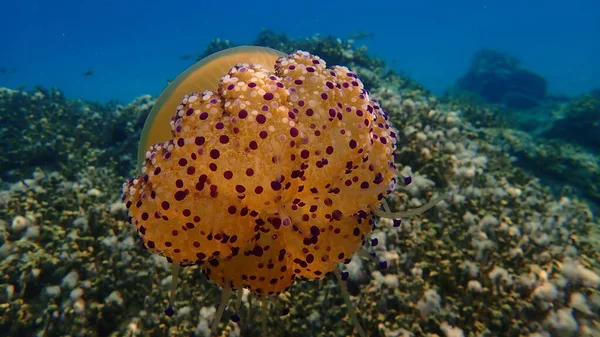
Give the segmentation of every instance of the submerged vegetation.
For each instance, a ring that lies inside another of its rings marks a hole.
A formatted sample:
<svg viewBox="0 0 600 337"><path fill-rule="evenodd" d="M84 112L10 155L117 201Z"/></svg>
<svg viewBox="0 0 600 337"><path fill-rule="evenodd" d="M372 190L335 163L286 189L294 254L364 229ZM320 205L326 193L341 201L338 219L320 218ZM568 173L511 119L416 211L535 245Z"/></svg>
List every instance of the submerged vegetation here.
<svg viewBox="0 0 600 337"><path fill-rule="evenodd" d="M526 134L505 121L497 123L496 107L453 98L439 99L414 82L386 69L385 64L339 39L318 37L296 40L265 31L258 38L287 53L301 47L321 56L329 65L344 64L357 74L388 115L397 137L395 164L402 175L412 177L411 185L401 185L385 199L393 210L405 210L425 205L436 191L452 191L452 197L422 215L401 222L374 217L375 231L367 251L388 264L384 270L370 258L354 257L339 267L347 279L352 306L348 307L332 274L317 282L298 282L268 307L267 328L271 336L352 336L348 309L353 307L364 331L369 337L412 336L595 336L600 334L599 224L588 207L574 191L576 180L587 182L578 188L592 190L597 184L597 157L571 138L552 143L534 133ZM4 89L0 91L1 144L0 239L0 331L7 336L207 336L222 294L195 265L182 269L173 305L176 311L171 318L162 313L169 304L166 292L174 283L168 261L144 249L133 226L127 223L125 203L119 200L122 180L135 174L136 152L142 126L156 100L146 95L126 105L99 105L65 98L59 91L39 88L31 92ZM258 299L245 291L232 295L235 306L225 308L224 317L233 317L235 307L239 322L220 322L221 336L261 336L263 320ZM580 116L596 115L591 98L583 97L565 111L588 111ZM221 40L208 47L209 53L232 45ZM542 173L554 170L558 173L549 178ZM531 163L545 159L543 167ZM552 182L561 189L551 190Z"/></svg>

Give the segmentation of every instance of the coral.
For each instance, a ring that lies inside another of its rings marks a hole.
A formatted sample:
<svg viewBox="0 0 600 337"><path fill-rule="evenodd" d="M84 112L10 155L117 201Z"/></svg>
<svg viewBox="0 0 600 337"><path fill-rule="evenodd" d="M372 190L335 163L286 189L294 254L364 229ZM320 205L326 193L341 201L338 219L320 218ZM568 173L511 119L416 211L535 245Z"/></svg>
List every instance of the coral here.
<svg viewBox="0 0 600 337"><path fill-rule="evenodd" d="M401 163L408 162L413 173L413 182L421 181L420 187L405 186L393 193L396 208L410 207L419 203L435 188L446 186L453 191L453 199L442 203L423 219L405 220L395 229L385 228L387 252L377 253L385 256L396 252L398 257L390 260L385 273L400 275L402 281L392 294L385 294L387 311L383 324L390 330L409 327L416 334L442 334L442 322L449 322L467 335L515 336L544 330L544 323L554 307L560 311L563 322L568 322L569 294L577 292L596 292L598 250L596 244L599 236L591 236L596 225L589 208L579 201L564 197L558 200L534 178L512 164L492 130L475 127L461 119L461 110L451 111L425 95L420 97L408 92L401 96L381 90L373 93L387 95L381 102L395 124L406 126L399 133L398 154L399 168L407 167ZM439 310L416 322L410 317L397 324L393 318L411 311L420 316L426 302L418 296L433 288L441 298ZM361 302L372 303L372 310L377 310L381 301L381 290L374 279L367 287L368 293L361 292ZM592 329L597 320L574 316L581 329ZM401 306L389 297L400 299ZM559 327L546 326L547 329L563 329Z"/></svg>
<svg viewBox="0 0 600 337"><path fill-rule="evenodd" d="M129 275L127 266L137 269L145 259L144 255L130 253L136 244L123 212L114 216L108 214L102 203L110 195L114 196L118 189L115 175L101 169L92 169L80 173L78 182L70 182L57 173L44 173L37 171L33 179L27 179L26 184L16 184L8 194L4 207L0 208L0 218L26 219L28 228L25 232L12 226L1 226L0 234L3 258L0 267L5 278L2 282L3 286L12 285L14 292L2 298L0 329L12 336L29 335L34 330L49 331L56 335L75 334L84 335L91 329L102 335L114 328L113 324L124 312L141 308L133 299L138 295L132 292L121 292L120 299L113 305L115 296L109 296L111 291L136 287L145 290L143 274ZM39 234L34 236L27 234L31 228L39 228ZM89 191L102 187L105 193L100 195ZM114 237L114 241L107 245L108 237Z"/></svg>
<svg viewBox="0 0 600 337"><path fill-rule="evenodd" d="M497 105L492 105L488 104L478 95L469 91L457 91L439 99L442 103L452 110L456 110L460 109L462 118L477 127L498 128L503 128L509 126L507 115L504 111L501 111Z"/></svg>
<svg viewBox="0 0 600 337"><path fill-rule="evenodd" d="M556 140L548 140L541 142L539 137L534 137L526 132L512 129L490 129L485 132L490 135L495 143L501 144L506 151L510 153L517 159L516 164L535 173L557 192L564 195L579 194L600 204L600 189L596 182L600 180L600 158L596 155L577 145Z"/></svg>
<svg viewBox="0 0 600 337"><path fill-rule="evenodd" d="M0 87L0 122L3 126L0 130L0 136L3 140L0 144L0 164L3 169L0 173L0 178L9 181L14 181L28 177L38 166L50 170L58 170L67 177L72 178L85 167L89 165L115 165L123 176L128 175L134 155L131 148L135 146L135 140L129 136L138 132L153 104L148 96L141 97L127 106L122 106L110 103L103 106L77 100L67 100L58 89L49 90L39 87L32 92L16 91ZM133 140L134 144L125 143Z"/></svg>
<svg viewBox="0 0 600 337"><path fill-rule="evenodd" d="M449 188L454 196L418 218L402 220L376 219L377 234L367 251L389 264L385 271L359 256L339 268L349 274L348 291L362 326L372 336L527 336L538 337L560 335L599 336L600 292L596 284L600 273L600 227L586 203L578 199L572 187L586 164L591 173L582 185L594 186L595 158L570 144L558 148L556 143L509 130L507 135L490 123L473 124L468 116L483 109L475 104L468 108L461 102L442 100L416 87L406 87L376 73L376 86L370 93L388 113L398 136L396 163L400 171L413 174L413 184L401 186L386 199L393 208L404 210L426 202L436 190ZM90 165L85 156L58 162L51 168L70 173L68 178L46 167L37 171L31 163L10 175L3 171L3 177L18 176L24 180L1 186L0 199L0 331L10 336L32 335L57 336L206 336L216 313L221 291L209 282L197 266L182 269L179 279L179 292L173 304L178 310L171 318L161 312L169 304L163 291L174 283L167 260L143 249L118 197L122 172L135 170L135 149L145 117L138 118L135 112L146 114L154 102L146 97L121 108L83 104L92 111L121 109L126 127L120 137L127 157L117 169L108 159ZM318 282L299 282L276 298L279 305L290 310L282 319L280 306L270 305L267 309L270 336L352 336L346 304L332 275ZM221 335L260 337L263 319L260 300L244 291L233 295L236 305L225 309L225 317L237 312L242 320L228 323ZM417 305L429 289L440 295L439 307L424 319ZM545 169L558 172L551 177L562 187L555 194L539 176ZM23 121L30 128L14 129L22 137L35 138L36 119ZM24 103L23 116L36 114L29 96L15 92ZM43 106L82 104L56 96ZM16 104L0 105L11 119L19 110ZM91 123L81 123L82 134L96 133ZM513 282L494 283L492 276L503 274ZM62 166L77 163L74 170ZM50 123L60 124L49 114Z"/></svg>
<svg viewBox="0 0 600 337"><path fill-rule="evenodd" d="M196 55L196 59L195 61L197 62L211 55L220 51L235 47L237 45L228 40L225 40L217 38L213 40L205 47L205 48L204 52L200 54Z"/></svg>
<svg viewBox="0 0 600 337"><path fill-rule="evenodd" d="M547 138L552 139L558 139L575 143L592 150L596 153L600 153L600 90L595 90L588 94L585 94L572 101L564 110L561 117L553 121L551 127L544 131L542 135Z"/></svg>
<svg viewBox="0 0 600 337"><path fill-rule="evenodd" d="M280 33L267 29L263 29L259 33L257 38L253 41L252 45L269 47L286 53L290 53L299 50L308 50L326 60L331 64L342 64L353 70L360 77L366 88L372 90L381 86L384 82L388 82L399 88L411 88L425 90L422 86L411 79L388 69L383 59L369 55L367 46L354 47L352 40L344 40L331 36L324 37L318 34L310 38L294 39L289 37L284 33ZM230 48L239 44L215 38L209 45L203 53L198 56L198 60L208 56L218 51Z"/></svg>

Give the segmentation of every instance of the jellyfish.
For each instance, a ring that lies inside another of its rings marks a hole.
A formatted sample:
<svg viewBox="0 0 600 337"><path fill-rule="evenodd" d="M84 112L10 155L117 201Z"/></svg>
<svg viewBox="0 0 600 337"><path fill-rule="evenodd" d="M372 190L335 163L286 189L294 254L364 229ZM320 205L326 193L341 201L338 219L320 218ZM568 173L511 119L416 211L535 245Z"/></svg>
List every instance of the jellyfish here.
<svg viewBox="0 0 600 337"><path fill-rule="evenodd" d="M222 288L222 295L211 329L214 334L228 303L231 292L245 289L264 300L286 291L298 280L321 280L332 273L339 282L354 328L361 337L367 337L356 316L345 285L348 275L337 266L357 253L369 257L363 247L368 244L375 217L399 218L420 214L442 200L445 196L432 200L420 208L403 212L392 212L384 200L395 189L398 180L408 184L411 178L401 176L394 163L396 137L386 113L369 94L356 74L343 66L327 67L324 60L303 50L288 55L269 48L244 46L224 50L202 60L178 76L161 94L146 121L139 144L138 159L140 175L123 183L123 194L132 224L136 226L146 248L165 257L172 264L173 280L166 315L172 315L180 266L197 265L210 280ZM235 313L231 320L240 320Z"/></svg>

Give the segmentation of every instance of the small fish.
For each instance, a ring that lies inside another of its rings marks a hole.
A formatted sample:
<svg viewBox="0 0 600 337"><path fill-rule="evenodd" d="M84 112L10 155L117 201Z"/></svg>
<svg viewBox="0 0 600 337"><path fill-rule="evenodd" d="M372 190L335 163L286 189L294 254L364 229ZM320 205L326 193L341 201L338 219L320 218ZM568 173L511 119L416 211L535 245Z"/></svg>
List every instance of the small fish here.
<svg viewBox="0 0 600 337"><path fill-rule="evenodd" d="M188 60L193 58L193 55L189 54L186 54L182 55L178 58L181 60Z"/></svg>
<svg viewBox="0 0 600 337"><path fill-rule="evenodd" d="M94 74L94 71L95 70L91 69L89 70L84 73L83 72L83 76L90 76Z"/></svg>
<svg viewBox="0 0 600 337"><path fill-rule="evenodd" d="M0 69L0 73L5 74L7 73L7 69L5 67L1 67Z"/></svg>

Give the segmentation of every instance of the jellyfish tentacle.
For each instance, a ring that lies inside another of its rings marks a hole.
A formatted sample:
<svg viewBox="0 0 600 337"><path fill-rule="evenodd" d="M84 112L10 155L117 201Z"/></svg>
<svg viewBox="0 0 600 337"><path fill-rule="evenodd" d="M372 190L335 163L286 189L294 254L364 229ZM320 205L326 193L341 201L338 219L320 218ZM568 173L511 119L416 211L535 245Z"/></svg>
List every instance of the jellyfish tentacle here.
<svg viewBox="0 0 600 337"><path fill-rule="evenodd" d="M231 291L231 286L230 288L229 283L226 279L225 285L222 290L221 295L220 302L210 329L210 336L212 336L216 331L218 325L221 320L223 314L229 300L229 296Z"/></svg>
<svg viewBox="0 0 600 337"><path fill-rule="evenodd" d="M412 217L421 214L432 208L438 204L442 201L450 198L452 194L448 192L431 200L427 203L419 207L405 211L395 212L390 212L381 210L378 208L371 206L371 209L375 215L385 218L394 219Z"/></svg>
<svg viewBox="0 0 600 337"><path fill-rule="evenodd" d="M174 303L176 295L178 284L179 278L179 274L181 267L179 263L173 262L172 264L171 262L171 267L172 281L170 286L169 305L167 309L165 310L165 314L168 316L172 316L174 313Z"/></svg>
<svg viewBox="0 0 600 337"><path fill-rule="evenodd" d="M355 329L358 333L360 337L367 337L367 336L359 322L352 302L351 303L350 295L347 289L346 282L342 277L342 274L337 265L333 271L333 272L336 277L344 299L345 300L349 316L353 324Z"/></svg>

